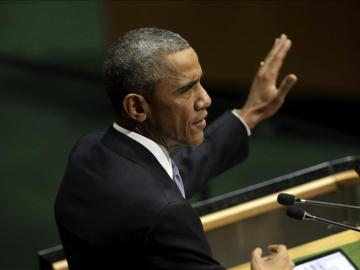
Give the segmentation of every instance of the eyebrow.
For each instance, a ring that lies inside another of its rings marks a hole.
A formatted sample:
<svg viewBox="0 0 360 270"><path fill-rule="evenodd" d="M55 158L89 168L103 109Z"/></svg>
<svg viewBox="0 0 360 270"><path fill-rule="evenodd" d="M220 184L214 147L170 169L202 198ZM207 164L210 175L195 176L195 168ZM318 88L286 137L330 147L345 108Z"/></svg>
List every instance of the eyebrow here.
<svg viewBox="0 0 360 270"><path fill-rule="evenodd" d="M203 73L202 73L199 79L195 80L193 80L189 82L185 85L177 89L177 91L179 91L183 90L187 88L190 88L195 84L200 81L203 77Z"/></svg>

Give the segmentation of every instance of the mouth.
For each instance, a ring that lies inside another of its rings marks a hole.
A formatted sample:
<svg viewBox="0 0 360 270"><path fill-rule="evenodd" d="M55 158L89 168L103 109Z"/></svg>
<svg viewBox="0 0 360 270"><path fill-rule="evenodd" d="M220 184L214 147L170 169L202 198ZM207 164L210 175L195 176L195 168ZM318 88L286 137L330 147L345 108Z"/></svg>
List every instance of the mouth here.
<svg viewBox="0 0 360 270"><path fill-rule="evenodd" d="M200 129L205 129L206 125L206 121L205 119L207 116L207 112L206 114L194 122L193 123L194 126Z"/></svg>
<svg viewBox="0 0 360 270"><path fill-rule="evenodd" d="M207 120L203 119L198 122L194 123L195 127L202 129L205 129L206 125L206 121Z"/></svg>

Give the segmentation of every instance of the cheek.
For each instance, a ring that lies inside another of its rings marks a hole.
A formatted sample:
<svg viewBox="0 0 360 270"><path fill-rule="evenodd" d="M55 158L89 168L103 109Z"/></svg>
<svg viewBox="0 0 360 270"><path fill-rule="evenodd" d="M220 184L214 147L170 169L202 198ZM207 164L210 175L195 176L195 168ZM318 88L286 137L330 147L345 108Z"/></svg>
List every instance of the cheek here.
<svg viewBox="0 0 360 270"><path fill-rule="evenodd" d="M163 115L166 122L166 125L167 133L170 133L172 138L178 138L176 139L184 138L188 137L191 132L191 114L181 106L177 106L172 108L166 112L167 113Z"/></svg>
<svg viewBox="0 0 360 270"><path fill-rule="evenodd" d="M158 124L158 128L168 134L173 134L172 137L177 136L184 133L184 128L188 129L188 121L187 121L183 111L179 108L174 106L175 107L169 107L163 108L165 109L161 111L158 118L160 121L156 124Z"/></svg>
<svg viewBox="0 0 360 270"><path fill-rule="evenodd" d="M184 114L185 113L178 112L174 112L174 114L172 118L171 124L178 135L182 135L182 136L188 133L189 127L189 122Z"/></svg>
<svg viewBox="0 0 360 270"><path fill-rule="evenodd" d="M176 102L171 102L171 104L168 102L162 102L161 106L157 106L154 108L158 108L156 111L156 116L154 120L157 120L155 125L157 129L157 131L170 138L174 140L187 141L192 137L195 136L195 130L193 130L192 123L194 120L194 115L190 99L182 100Z"/></svg>
<svg viewBox="0 0 360 270"><path fill-rule="evenodd" d="M181 121L181 123L182 133L184 137L192 137L197 133L193 126L194 116L187 110L185 110L182 116L179 116L179 121Z"/></svg>

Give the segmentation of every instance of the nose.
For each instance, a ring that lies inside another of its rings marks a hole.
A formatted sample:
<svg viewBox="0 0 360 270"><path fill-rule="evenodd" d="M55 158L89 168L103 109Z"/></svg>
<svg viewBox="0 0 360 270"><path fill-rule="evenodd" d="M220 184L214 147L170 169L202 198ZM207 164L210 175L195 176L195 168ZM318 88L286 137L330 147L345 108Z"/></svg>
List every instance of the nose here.
<svg viewBox="0 0 360 270"><path fill-rule="evenodd" d="M197 111L200 110L208 108L211 104L211 99L206 90L200 85L199 90L197 101L195 104L195 108Z"/></svg>

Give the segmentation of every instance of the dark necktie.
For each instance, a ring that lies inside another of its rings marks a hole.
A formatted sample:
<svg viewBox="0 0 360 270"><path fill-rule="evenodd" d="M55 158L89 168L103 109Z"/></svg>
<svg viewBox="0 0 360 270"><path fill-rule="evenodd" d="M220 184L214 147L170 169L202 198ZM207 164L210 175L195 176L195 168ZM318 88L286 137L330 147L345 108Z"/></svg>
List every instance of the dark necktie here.
<svg viewBox="0 0 360 270"><path fill-rule="evenodd" d="M177 185L183 197L183 198L187 198L185 196L185 192L183 184L180 173L179 172L178 168L172 159L171 161L173 173L173 180Z"/></svg>

